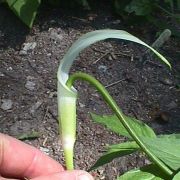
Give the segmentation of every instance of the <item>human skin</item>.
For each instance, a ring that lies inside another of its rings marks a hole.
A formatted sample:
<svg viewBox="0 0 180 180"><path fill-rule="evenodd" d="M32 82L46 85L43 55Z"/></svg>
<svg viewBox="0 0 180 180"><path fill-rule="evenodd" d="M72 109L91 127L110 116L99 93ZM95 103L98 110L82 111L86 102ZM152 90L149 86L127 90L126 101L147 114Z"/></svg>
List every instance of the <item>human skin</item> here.
<svg viewBox="0 0 180 180"><path fill-rule="evenodd" d="M0 133L0 180L8 180L8 178L12 180L23 179L28 178L26 179L37 180L89 180L93 180L92 176L86 172L80 170L66 171L61 164L60 164L43 153L37 149L16 139L6 135Z"/></svg>

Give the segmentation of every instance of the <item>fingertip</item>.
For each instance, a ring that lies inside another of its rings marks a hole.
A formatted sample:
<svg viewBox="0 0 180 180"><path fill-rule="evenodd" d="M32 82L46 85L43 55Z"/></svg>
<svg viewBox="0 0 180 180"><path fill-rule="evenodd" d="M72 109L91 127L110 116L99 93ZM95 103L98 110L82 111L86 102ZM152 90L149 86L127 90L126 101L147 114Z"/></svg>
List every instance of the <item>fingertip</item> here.
<svg viewBox="0 0 180 180"><path fill-rule="evenodd" d="M73 170L69 171L65 171L58 174L59 180L93 180L93 178L88 172L80 170Z"/></svg>
<svg viewBox="0 0 180 180"><path fill-rule="evenodd" d="M77 180L93 180L93 177L88 173L84 171L79 171L77 177L76 176Z"/></svg>
<svg viewBox="0 0 180 180"><path fill-rule="evenodd" d="M58 173L52 174L47 176L43 176L31 179L34 180L47 180L51 179L56 180L93 180L93 177L88 173L84 171L80 170L75 170L71 171L66 171Z"/></svg>

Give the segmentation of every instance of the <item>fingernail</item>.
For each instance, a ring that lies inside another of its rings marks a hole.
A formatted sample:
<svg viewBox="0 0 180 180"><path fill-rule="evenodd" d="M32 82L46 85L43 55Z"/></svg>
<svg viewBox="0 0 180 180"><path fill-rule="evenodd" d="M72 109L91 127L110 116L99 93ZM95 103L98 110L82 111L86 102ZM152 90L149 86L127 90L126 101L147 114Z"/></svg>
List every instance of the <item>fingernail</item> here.
<svg viewBox="0 0 180 180"><path fill-rule="evenodd" d="M78 175L78 176L77 180L93 180L92 176L91 178L90 175L85 174L82 174Z"/></svg>

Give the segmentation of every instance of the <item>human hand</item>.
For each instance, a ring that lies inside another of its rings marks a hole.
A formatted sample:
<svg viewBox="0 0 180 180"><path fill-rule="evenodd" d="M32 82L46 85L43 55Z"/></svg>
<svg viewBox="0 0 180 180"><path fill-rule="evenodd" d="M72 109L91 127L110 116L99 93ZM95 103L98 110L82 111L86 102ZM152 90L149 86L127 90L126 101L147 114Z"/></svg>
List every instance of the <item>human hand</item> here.
<svg viewBox="0 0 180 180"><path fill-rule="evenodd" d="M8 178L12 180L24 179L39 180L93 180L92 176L87 173L87 172L79 170L67 171L65 171L63 167L57 162L52 159L37 149L18 140L9 136L0 133L0 180L8 180Z"/></svg>

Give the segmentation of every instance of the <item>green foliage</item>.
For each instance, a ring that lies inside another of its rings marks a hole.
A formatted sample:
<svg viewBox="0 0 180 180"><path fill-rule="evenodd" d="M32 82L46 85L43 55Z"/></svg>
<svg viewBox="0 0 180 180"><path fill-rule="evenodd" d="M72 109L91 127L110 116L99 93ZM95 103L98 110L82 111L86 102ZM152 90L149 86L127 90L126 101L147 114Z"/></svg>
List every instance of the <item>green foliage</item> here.
<svg viewBox="0 0 180 180"><path fill-rule="evenodd" d="M159 138L163 138L168 140L168 141L172 139L180 139L180 134L166 134L164 135L158 135Z"/></svg>
<svg viewBox="0 0 180 180"><path fill-rule="evenodd" d="M133 142L127 142L119 144L117 144L106 147L107 148L107 152L99 158L93 166L88 170L90 171L97 168L98 167L110 162L114 159L120 157L136 152L139 148L139 147L136 142L132 141Z"/></svg>
<svg viewBox="0 0 180 180"><path fill-rule="evenodd" d="M174 173L178 171L180 167L180 134L158 135L157 137L154 132L150 127L136 119L123 115L125 119L131 126L141 140L153 155L157 157L161 161L168 167L172 169ZM137 151L144 151L133 141L130 141L123 143L109 146L106 151L96 162L91 168L91 170L112 161L115 158L124 156L133 153ZM103 116L92 114L91 115L94 122L104 125L109 129L114 132L120 135L125 136L131 139L131 136L123 125L118 119L115 115L111 116ZM150 179L157 180L164 179L162 175L157 176L155 172L149 171L150 169L152 170L161 171L157 166L155 170L151 165L147 167L138 169L127 172L123 176L119 177L119 180L133 179L137 180L146 179Z"/></svg>
<svg viewBox="0 0 180 180"><path fill-rule="evenodd" d="M126 22L132 25L133 22L135 24L140 23L146 21L152 23L160 29L160 30L165 29L170 29L173 35L179 37L180 37L178 29L167 23L167 18L163 18L165 17L169 17L173 18L176 23L180 22L180 14L175 12L180 11L180 0L175 1L173 0L126 0L115 0L114 5L116 13L123 17ZM160 22L158 17L157 19L157 16L161 15L161 20Z"/></svg>
<svg viewBox="0 0 180 180"><path fill-rule="evenodd" d="M178 30L171 26L165 21L164 22L162 17L162 23L156 23L156 19L157 19L154 15L159 13L164 14L173 18L179 22L180 22L180 15L175 12L179 10L180 10L180 0L162 0L164 1L156 0L111 0L112 3L114 7L116 13L123 17L127 23L138 23L144 20L148 21L152 23L162 30L163 29L167 29L167 28L171 30L173 35L180 37ZM5 0L0 0L0 3L5 2L9 5L10 8L27 26L31 28L32 26L37 13L38 8L41 3L47 3L51 5L56 7L61 6L65 3L67 7L74 7L78 12L77 6L83 7L84 9L88 10L92 9L89 3L89 0L65 0L67 1L59 0Z"/></svg>
<svg viewBox="0 0 180 180"><path fill-rule="evenodd" d="M90 6L88 2L88 0L65 0L67 1L61 0L45 0L41 1L44 2L48 4L49 6L49 4L53 6L54 7L66 7L70 8L74 7L75 8L79 6L80 7L82 7L87 10L90 10ZM77 11L79 10L77 9L76 9Z"/></svg>
<svg viewBox="0 0 180 180"><path fill-rule="evenodd" d="M125 8L124 10L129 13L136 13L134 14L142 16L149 15L152 11L152 1L148 0L150 1L146 0L132 0Z"/></svg>
<svg viewBox="0 0 180 180"><path fill-rule="evenodd" d="M141 137L141 139L155 156L159 158L165 164L173 170L176 171L180 168L180 139L168 138L151 138Z"/></svg>
<svg viewBox="0 0 180 180"><path fill-rule="evenodd" d="M133 13L138 16L144 16L151 15L155 12L159 12L156 10L160 10L165 13L169 15L173 15L173 13L175 9L180 10L179 7L179 0L178 0L176 4L175 1L171 0L163 0L165 1L157 0L121 0L115 0L115 1L114 5L117 11L116 12L121 15L125 12L129 13Z"/></svg>
<svg viewBox="0 0 180 180"><path fill-rule="evenodd" d="M89 4L87 0L76 0L77 2L87 10L90 10L91 9Z"/></svg>
<svg viewBox="0 0 180 180"><path fill-rule="evenodd" d="M37 10L41 2L41 0L6 0L7 3L10 9L24 22L27 26L31 28L32 26L37 13Z"/></svg>
<svg viewBox="0 0 180 180"><path fill-rule="evenodd" d="M19 17L22 22L26 24L29 28L31 28L35 19L38 9L38 8L42 2L49 3L49 4L58 7L56 6L61 6L62 4L67 3L69 6L77 4L78 4L85 8L83 9L90 10L90 8L89 4L87 0L74 0L76 1L70 0L65 1L61 0L0 0L0 3L4 3L8 4L9 8Z"/></svg>
<svg viewBox="0 0 180 180"><path fill-rule="evenodd" d="M180 178L180 172L178 172L173 178L173 180L179 180Z"/></svg>
<svg viewBox="0 0 180 180"><path fill-rule="evenodd" d="M162 180L166 178L166 179L170 179L166 177L165 178L163 172L159 171L159 169L153 164L150 165L148 165L144 167L132 170L131 170L127 172L121 176L116 179L119 180L132 180L130 179L135 180Z"/></svg>
<svg viewBox="0 0 180 180"><path fill-rule="evenodd" d="M91 113L91 116L93 120L94 121L101 124L106 126L107 128L116 133L120 135L125 136L131 139L132 138L124 126L119 120L116 115L108 116L103 115L105 116L98 115ZM127 116L122 113L124 117L124 118L131 126L131 128L133 128L139 136L150 137L156 137L156 136L153 130L147 125L141 121L138 120L134 118L130 117Z"/></svg>
<svg viewBox="0 0 180 180"><path fill-rule="evenodd" d="M177 9L180 10L180 0L177 0Z"/></svg>

